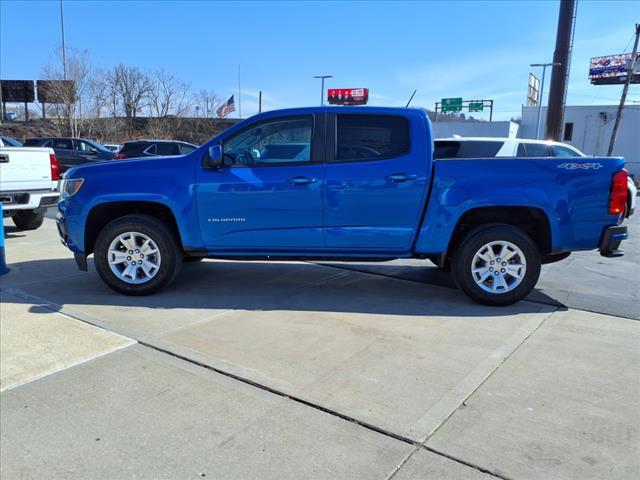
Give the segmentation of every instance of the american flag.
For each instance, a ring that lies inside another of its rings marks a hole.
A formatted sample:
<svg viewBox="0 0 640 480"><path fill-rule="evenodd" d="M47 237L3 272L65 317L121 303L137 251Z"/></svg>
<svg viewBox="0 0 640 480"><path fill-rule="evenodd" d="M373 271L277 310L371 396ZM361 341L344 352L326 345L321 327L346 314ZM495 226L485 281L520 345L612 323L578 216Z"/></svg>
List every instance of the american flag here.
<svg viewBox="0 0 640 480"><path fill-rule="evenodd" d="M227 116L230 113L235 111L234 96L233 94L229 99L229 100L219 107L216 111L218 117L223 118Z"/></svg>

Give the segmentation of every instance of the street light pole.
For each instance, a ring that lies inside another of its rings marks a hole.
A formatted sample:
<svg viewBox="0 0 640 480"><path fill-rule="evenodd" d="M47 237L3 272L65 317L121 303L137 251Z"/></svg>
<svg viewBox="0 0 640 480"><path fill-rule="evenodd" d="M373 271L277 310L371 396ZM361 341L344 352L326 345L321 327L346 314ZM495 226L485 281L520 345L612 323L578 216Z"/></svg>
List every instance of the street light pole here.
<svg viewBox="0 0 640 480"><path fill-rule="evenodd" d="M321 99L320 106L324 106L324 87L325 79L332 78L334 77L331 75L317 75L312 78L321 79Z"/></svg>
<svg viewBox="0 0 640 480"><path fill-rule="evenodd" d="M63 70L63 79L66 80L67 78L66 49L65 44L64 17L63 2L64 0L60 0L60 16L61 26L62 48Z"/></svg>
<svg viewBox="0 0 640 480"><path fill-rule="evenodd" d="M540 93L538 101L538 110L536 128L536 139L540 139L540 128L541 112L544 88L546 68L550 66L558 66L561 64L557 62L552 62L550 63L540 63L530 64L531 67L543 67L543 71L541 83Z"/></svg>

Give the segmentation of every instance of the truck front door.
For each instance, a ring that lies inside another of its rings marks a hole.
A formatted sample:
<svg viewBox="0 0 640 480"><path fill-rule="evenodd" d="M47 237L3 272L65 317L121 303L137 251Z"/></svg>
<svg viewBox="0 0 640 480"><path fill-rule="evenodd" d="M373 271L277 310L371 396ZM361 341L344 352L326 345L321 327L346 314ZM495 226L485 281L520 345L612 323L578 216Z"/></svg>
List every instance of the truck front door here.
<svg viewBox="0 0 640 480"><path fill-rule="evenodd" d="M417 113L409 113L405 116L360 114L329 114L327 120L327 162L325 178L324 220L326 248L369 251L408 250L411 246L425 206L430 174L432 148L425 119Z"/></svg>
<svg viewBox="0 0 640 480"><path fill-rule="evenodd" d="M323 246L322 227L322 194L324 186L323 142L325 121L324 114L281 117L256 122L222 139L224 166L217 169L200 168L197 174L197 206L203 241L207 249L213 252L236 251L240 252L263 251L267 253L283 249L283 253L317 249Z"/></svg>

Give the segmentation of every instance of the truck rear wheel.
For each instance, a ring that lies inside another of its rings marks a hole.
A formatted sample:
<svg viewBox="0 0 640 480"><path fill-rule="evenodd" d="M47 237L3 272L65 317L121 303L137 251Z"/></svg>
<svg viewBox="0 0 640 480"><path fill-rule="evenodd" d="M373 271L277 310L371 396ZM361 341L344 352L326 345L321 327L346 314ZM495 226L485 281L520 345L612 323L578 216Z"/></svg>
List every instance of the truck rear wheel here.
<svg viewBox="0 0 640 480"><path fill-rule="evenodd" d="M182 264L182 254L173 235L166 224L152 216L144 215L130 215L114 220L102 229L96 240L94 251L96 269L103 280L110 288L126 295L145 295L153 293L168 285L178 273Z"/></svg>
<svg viewBox="0 0 640 480"><path fill-rule="evenodd" d="M45 210L18 210L12 217L14 223L16 227L20 230L34 230L40 227L43 223L45 215Z"/></svg>
<svg viewBox="0 0 640 480"><path fill-rule="evenodd" d="M526 233L515 227L508 225L494 225L479 227L471 231L458 246L452 260L452 272L455 282L470 298L479 303L494 306L503 306L512 304L526 297L536 285L540 273L541 255L536 245Z"/></svg>

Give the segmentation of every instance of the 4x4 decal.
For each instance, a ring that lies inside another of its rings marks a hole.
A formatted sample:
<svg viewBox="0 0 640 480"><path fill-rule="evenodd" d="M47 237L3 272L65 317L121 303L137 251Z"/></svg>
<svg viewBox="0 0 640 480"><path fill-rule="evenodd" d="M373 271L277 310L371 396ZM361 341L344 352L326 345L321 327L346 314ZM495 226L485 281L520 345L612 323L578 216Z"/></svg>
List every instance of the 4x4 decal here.
<svg viewBox="0 0 640 480"><path fill-rule="evenodd" d="M603 165L599 163L570 163L566 163L560 164L556 167L568 170L575 170L580 169L587 170L591 169L593 170L597 170L603 167Z"/></svg>

